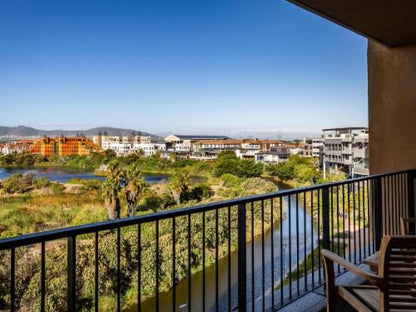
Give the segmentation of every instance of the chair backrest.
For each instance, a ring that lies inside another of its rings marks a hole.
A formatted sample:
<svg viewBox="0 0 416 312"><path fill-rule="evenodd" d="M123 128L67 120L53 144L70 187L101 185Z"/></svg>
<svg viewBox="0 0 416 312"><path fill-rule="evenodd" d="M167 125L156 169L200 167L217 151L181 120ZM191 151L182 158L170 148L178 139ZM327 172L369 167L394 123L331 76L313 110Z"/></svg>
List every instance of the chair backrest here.
<svg viewBox="0 0 416 312"><path fill-rule="evenodd" d="M402 218L400 219L401 225L401 234L404 235L415 235L416 222L416 218Z"/></svg>
<svg viewBox="0 0 416 312"><path fill-rule="evenodd" d="M380 311L388 311L401 310L416 311L416 236L385 236L382 240L380 250L379 274L383 279L380 294Z"/></svg>

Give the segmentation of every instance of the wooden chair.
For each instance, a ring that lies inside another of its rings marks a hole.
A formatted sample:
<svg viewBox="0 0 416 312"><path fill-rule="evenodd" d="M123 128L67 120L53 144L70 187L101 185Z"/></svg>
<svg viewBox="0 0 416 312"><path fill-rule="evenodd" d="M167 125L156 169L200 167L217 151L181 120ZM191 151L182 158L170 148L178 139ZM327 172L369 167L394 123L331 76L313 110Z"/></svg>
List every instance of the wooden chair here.
<svg viewBox="0 0 416 312"><path fill-rule="evenodd" d="M411 232L413 232L412 234L409 230L410 225L413 224L413 229L416 228L416 218L401 218L400 220L401 230L401 234L404 235L413 235L415 234L414 231Z"/></svg>
<svg viewBox="0 0 416 312"><path fill-rule="evenodd" d="M324 261L326 282L327 308L327 312L335 312L337 301L342 298L358 311L372 312L377 311L383 312L416 311L416 236L385 236L382 240L380 249L379 268L378 274L369 273L365 271L335 254L327 250L323 250L322 254ZM342 286L340 285L335 285L334 262L339 264L356 275L368 281L371 285Z"/></svg>

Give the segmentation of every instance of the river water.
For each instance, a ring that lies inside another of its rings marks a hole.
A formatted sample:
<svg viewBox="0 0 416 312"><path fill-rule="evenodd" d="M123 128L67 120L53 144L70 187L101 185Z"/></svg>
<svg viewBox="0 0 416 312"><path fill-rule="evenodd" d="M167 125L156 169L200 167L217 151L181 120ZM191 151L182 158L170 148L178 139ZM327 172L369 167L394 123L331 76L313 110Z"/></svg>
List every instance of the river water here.
<svg viewBox="0 0 416 312"><path fill-rule="evenodd" d="M271 240L272 234L274 241L274 279L275 283L280 279L280 266L281 258L283 255L283 272L288 273L290 269L296 266L297 260L297 255L299 252L299 262L303 262L305 248L307 254L311 252L313 248L317 246L317 239L318 235L311 222L311 217L300 202L297 209L295 199L291 199L290 212L291 216L290 221L290 226L291 232L289 232L289 222L288 199L284 198L284 205L285 209L284 212L286 216L283 221L282 228L283 254L280 254L280 244L281 232L280 227L275 226L273 232L269 231L265 235L264 243L265 247L265 286L266 292L271 290ZM224 258L219 261L219 311L228 311L228 258ZM255 256L254 263L254 279L255 299L262 295L262 244L261 237L254 239L254 252ZM202 311L202 271L191 276L191 285L192 307L189 311ZM206 311L215 311L215 265L206 268ZM237 254L235 252L231 254L231 298L233 308L237 305ZM188 290L188 280L184 279L176 285L176 292L177 312L179 306L187 302ZM251 265L252 261L251 256L251 241L247 245L247 292L248 300L251 301L251 294L252 276ZM172 311L172 291L159 294L159 299L160 311ZM142 302L142 311L155 311L155 297ZM297 232L298 230L299 238L299 251L296 250L296 244ZM137 311L137 306L126 309L126 311ZM289 250L291 250L291 262L289 266ZM314 242L310 237L313 230ZM304 242L304 234L306 233L306 242ZM298 219L298 227L295 225ZM289 249L289 239L291 247Z"/></svg>
<svg viewBox="0 0 416 312"><path fill-rule="evenodd" d="M93 171L76 169L60 168L47 167L45 168L0 168L0 180L8 177L13 174L20 173L22 174L27 173L32 173L39 178L44 177L50 179L48 180L64 183L73 178L86 179L104 180L106 177L94 175ZM146 181L151 184L158 183L163 180L168 180L168 175L156 174L144 174L143 176Z"/></svg>

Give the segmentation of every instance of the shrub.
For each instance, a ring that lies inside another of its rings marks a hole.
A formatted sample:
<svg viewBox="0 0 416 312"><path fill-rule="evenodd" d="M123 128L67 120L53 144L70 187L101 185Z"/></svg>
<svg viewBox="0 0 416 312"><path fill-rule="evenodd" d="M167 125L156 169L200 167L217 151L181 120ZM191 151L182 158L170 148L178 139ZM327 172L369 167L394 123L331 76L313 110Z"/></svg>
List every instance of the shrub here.
<svg viewBox="0 0 416 312"><path fill-rule="evenodd" d="M65 188L65 186L58 182L54 182L50 184L50 186L54 194L62 194L64 192Z"/></svg>
<svg viewBox="0 0 416 312"><path fill-rule="evenodd" d="M273 192L278 190L277 186L273 183L264 179L260 178L250 178L246 180L241 184L242 192L242 196L258 195Z"/></svg>
<svg viewBox="0 0 416 312"><path fill-rule="evenodd" d="M187 200L193 200L200 201L203 199L211 197L214 193L210 187L208 185L204 184L200 184L200 185L194 187L188 192L187 196Z"/></svg>
<svg viewBox="0 0 416 312"><path fill-rule="evenodd" d="M29 174L24 175L20 174L13 174L13 175L7 178L2 181L2 185L5 192L10 194L17 193L23 193L29 189L33 183L33 179L34 179L33 175Z"/></svg>
<svg viewBox="0 0 416 312"><path fill-rule="evenodd" d="M232 188L236 188L240 187L242 179L232 174L228 173L221 175L221 180L223 181L225 186L228 187Z"/></svg>
<svg viewBox="0 0 416 312"><path fill-rule="evenodd" d="M35 179L33 184L35 188L36 189L40 189L45 188L50 186L50 182L49 179L42 177L44 178Z"/></svg>

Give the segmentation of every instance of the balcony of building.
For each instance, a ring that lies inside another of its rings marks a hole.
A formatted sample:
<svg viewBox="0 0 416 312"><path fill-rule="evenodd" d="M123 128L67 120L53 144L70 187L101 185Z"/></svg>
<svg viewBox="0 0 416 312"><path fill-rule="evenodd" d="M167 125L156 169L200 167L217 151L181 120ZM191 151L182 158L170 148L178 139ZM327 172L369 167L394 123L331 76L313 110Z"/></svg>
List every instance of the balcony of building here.
<svg viewBox="0 0 416 312"><path fill-rule="evenodd" d="M113 272L116 288L106 290L112 292L115 302L113 311L275 311L280 309L290 311L319 311L325 307L323 264L320 254L322 248L330 249L349 261L358 264L378 250L383 235L400 233L400 218L415 216L414 193L414 182L416 163L416 132L414 120L416 113L416 21L414 17L416 5L415 1L371 0L347 1L319 0L291 0L296 4L369 38L368 49L369 126L370 142L370 176L361 178L192 207L162 212L5 239L0 241L1 260L0 269L7 273L7 279L1 281L0 290L8 294L6 302L0 302L2 311L38 311L55 310L50 306L52 291L59 294L59 309L70 311L100 311L103 285L107 283L99 277L103 269ZM59 289L49 283L51 276L46 268L55 248L67 249L67 256L56 263L65 273L65 288ZM25 294L18 289L25 266L38 266L38 283L30 286L39 294L37 302L24 302ZM110 240L114 247L115 263L104 263L100 246ZM81 265L90 265L89 276L80 275L77 269ZM124 306L126 295L137 299L135 306ZM337 266L335 272L340 279L346 276L343 268ZM32 251L29 258L20 257L22 249ZM123 233L128 227L137 235L126 237ZM133 292L125 292L127 283L136 285ZM80 257L80 249L86 250L87 256ZM187 242L179 246L178 239Z"/></svg>
<svg viewBox="0 0 416 312"><path fill-rule="evenodd" d="M280 309L288 311L300 311L305 304L309 311L318 311L325 306L324 275L321 249L330 249L352 263L360 264L379 249L382 236L386 234L399 234L399 218L414 216L414 170L408 170L289 190L193 207L147 214L140 216L56 230L0 240L2 270L9 272L7 280L2 281L2 290L9 294L7 302L2 303L2 311L49 310L51 302L59 300L63 311L101 311L103 291L107 282L100 277L102 270L112 270L117 288L109 290L115 299L114 311L275 311ZM32 285L39 293L38 301L27 303L19 287L20 281L24 276L24 266L38 266L38 285ZM47 268L48 261L55 261L65 275L66 287L57 290L50 282L53 278ZM101 247L110 243L114 244L115 263L107 262ZM67 258L54 259L54 250L67 249ZM343 279L348 278L343 268L336 266L336 275ZM126 306L123 301L132 296L137 300L135 306ZM88 276L80 275L77 268L89 265ZM31 251L32 257L22 256L21 250ZM126 285L135 285L133 293L126 291Z"/></svg>

